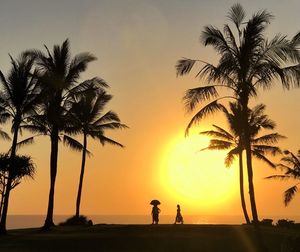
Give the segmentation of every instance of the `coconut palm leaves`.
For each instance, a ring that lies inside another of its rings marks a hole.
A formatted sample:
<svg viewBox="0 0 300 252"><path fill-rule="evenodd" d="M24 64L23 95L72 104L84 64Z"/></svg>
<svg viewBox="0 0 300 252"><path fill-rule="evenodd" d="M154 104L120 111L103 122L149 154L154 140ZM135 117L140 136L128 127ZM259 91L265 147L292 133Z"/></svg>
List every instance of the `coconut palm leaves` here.
<svg viewBox="0 0 300 252"><path fill-rule="evenodd" d="M17 60L13 59L10 55L12 67L7 76L6 76L0 71L1 88L0 99L0 115L1 121L8 118L12 120L12 125L11 130L13 134L13 139L10 151L10 156L11 160L15 160L18 137L20 129L20 125L26 123L28 118L29 117L36 113L37 106L39 99L41 89L36 78L36 73L33 69L34 60L25 55L21 55ZM14 166L10 166L8 172L8 179L6 185L6 190L0 225L0 234L6 234L6 220L9 200L10 192L13 181Z"/></svg>
<svg viewBox="0 0 300 252"><path fill-rule="evenodd" d="M70 107L70 100L72 95L77 92L84 92L88 85L85 83L78 84L77 82L82 72L86 70L88 63L97 59L89 53L81 53L72 58L70 54L69 41L65 40L62 45L54 45L52 52L45 45L46 53L38 50L30 50L25 53L26 56L30 56L34 61L37 67L37 75L42 87L42 92L41 97L43 101L40 106L40 111L39 115L45 119L47 125L46 129L50 132L51 146L50 169L51 172L49 197L47 214L44 226L45 229L49 229L53 225L54 193L57 169L58 149L59 133L68 125L68 121L66 117L67 111ZM97 81L102 85L107 85L102 81Z"/></svg>
<svg viewBox="0 0 300 252"><path fill-rule="evenodd" d="M278 166L284 171L284 175L273 175L266 178L268 179L272 179L293 180L300 180L300 150L299 150L297 155L296 155L289 151L284 151L285 157L282 158L283 164L279 164ZM285 206L287 206L295 196L296 192L298 192L300 182L287 189L284 193L284 202Z"/></svg>
<svg viewBox="0 0 300 252"><path fill-rule="evenodd" d="M187 135L191 127L196 125L204 118L208 115L222 110L222 106L218 105L221 99L235 99L240 104L243 116L241 124L244 131L243 135L246 151L249 187L252 211L254 222L258 224L258 216L256 208L254 191L252 161L250 140L251 136L248 123L248 104L251 97L257 96L257 92L258 88L270 88L276 79L280 79L284 88L300 87L300 55L298 50L300 43L300 37L298 33L292 40L288 40L286 36L276 35L273 39L268 40L265 35L266 29L272 18L272 15L266 11L261 11L253 15L249 20L245 20L245 12L240 4L233 5L228 14L229 19L234 23L235 31L227 24L225 24L222 31L213 26L206 26L199 39L204 46L211 46L219 56L219 60L216 65L200 60L184 58L178 61L176 67L177 75L184 75L189 73L198 63L202 65L196 76L204 80L207 85L202 88L191 89L186 92L184 99L186 106L188 112L193 112L199 104L208 103L195 114L185 130ZM220 96L220 89L226 95Z"/></svg>
<svg viewBox="0 0 300 252"><path fill-rule="evenodd" d="M76 133L81 133L83 136L83 148L81 148L81 144L75 140L67 136L64 137L64 142L71 147L76 150L82 151L82 160L76 205L76 212L75 217L79 218L80 212L81 192L82 194L83 181L85 169L85 164L88 142L88 136L99 141L103 145L107 143L121 147L125 147L123 145L110 138L105 135L105 131L126 128L128 127L121 123L119 117L115 112L111 111L104 113L104 110L108 102L111 100L112 96L106 93L105 89L92 89L83 96L77 98L69 111L69 113L73 118L71 126L65 128L65 132L73 134Z"/></svg>
<svg viewBox="0 0 300 252"><path fill-rule="evenodd" d="M236 103L230 103L230 108L229 112L224 106L223 111L226 117L230 130L230 132L218 126L213 125L214 129L212 130L200 132L202 134L212 137L209 146L204 149L213 150L229 150L225 159L225 166L230 167L237 156L239 160L240 182L240 190L241 202L246 222L250 223L247 211L244 197L243 178L243 151L246 149L243 141L243 129L241 126L241 107ZM274 129L275 123L264 114L265 106L261 104L256 106L248 113L249 117L248 119L250 127L251 137L251 148L253 156L254 156L263 161L274 168L275 166L266 156L266 154L270 154L275 155L281 153L280 148L272 145L276 143L284 137L277 133L273 133L261 136L257 136L262 129Z"/></svg>
<svg viewBox="0 0 300 252"><path fill-rule="evenodd" d="M266 39L264 33L272 18L271 14L265 11L258 12L248 21L245 20L245 10L238 4L233 5L228 14L229 19L234 23L238 32L236 37L228 24L224 25L223 32L212 26L206 26L201 35L200 41L205 46L212 46L220 56L219 63L215 66L212 64L199 60L184 58L178 61L176 66L177 74L182 75L188 74L194 68L196 63L201 63L204 65L196 75L206 80L208 84L207 86L190 89L186 92L184 99L188 111L193 111L199 103L212 100L219 97L218 89L223 88L231 90L229 98L234 98L243 100L248 99L252 96L256 96L258 87L269 88L275 78L281 79L283 86L287 88L294 86L299 86L300 82L299 78L300 72L299 60L300 56L297 48L300 44L300 37L298 33L292 40L288 40L285 36L277 35L270 41Z"/></svg>

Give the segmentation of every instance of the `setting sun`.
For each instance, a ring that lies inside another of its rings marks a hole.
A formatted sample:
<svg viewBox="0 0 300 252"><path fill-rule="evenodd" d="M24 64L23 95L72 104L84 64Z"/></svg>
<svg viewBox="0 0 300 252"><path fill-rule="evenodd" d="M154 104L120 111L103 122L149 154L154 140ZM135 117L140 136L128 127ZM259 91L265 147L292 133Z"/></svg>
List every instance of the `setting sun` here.
<svg viewBox="0 0 300 252"><path fill-rule="evenodd" d="M175 200L191 206L203 209L211 209L222 205L229 202L237 192L236 182L238 181L236 167L225 168L224 163L225 152L221 151L200 150L207 146L210 140L206 137L197 135L186 137L178 135L166 146L163 159L161 163L161 179L168 194Z"/></svg>

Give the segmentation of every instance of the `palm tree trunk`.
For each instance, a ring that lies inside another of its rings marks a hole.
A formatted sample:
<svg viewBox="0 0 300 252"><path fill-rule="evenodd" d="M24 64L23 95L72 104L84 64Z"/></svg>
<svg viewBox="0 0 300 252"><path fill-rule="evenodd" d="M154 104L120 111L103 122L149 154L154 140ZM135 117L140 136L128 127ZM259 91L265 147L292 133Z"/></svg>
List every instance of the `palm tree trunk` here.
<svg viewBox="0 0 300 252"><path fill-rule="evenodd" d="M258 215L256 205L254 188L253 179L253 175L252 160L251 147L249 142L248 140L248 144L246 141L246 156L247 164L248 178L249 192L251 207L252 215L254 224L259 222L258 217Z"/></svg>
<svg viewBox="0 0 300 252"><path fill-rule="evenodd" d="M85 168L86 153L87 141L87 135L84 133L83 149L82 154L82 159L81 170L79 183L78 190L76 205L76 213L75 215L78 219L80 212L80 207L81 197L83 181L84 174Z"/></svg>
<svg viewBox="0 0 300 252"><path fill-rule="evenodd" d="M1 195L0 210L0 220L1 218L3 209L4 197L6 189L6 182L5 173L4 171L3 178L1 178L2 182L1 180L2 188Z"/></svg>
<svg viewBox="0 0 300 252"><path fill-rule="evenodd" d="M50 165L50 186L48 204L47 214L43 228L44 230L48 230L53 226L54 226L53 218L54 202L55 184L57 171L58 149L58 131L57 127L54 127L51 133L51 144Z"/></svg>
<svg viewBox="0 0 300 252"><path fill-rule="evenodd" d="M244 145L246 152L246 158L248 177L249 192L251 208L253 221L257 243L258 244L257 251L262 252L267 252L268 250L266 246L265 245L259 225L258 215L256 206L254 189L253 178L252 156L251 145L251 139L249 130L248 113L248 99L246 99L242 102L241 102L243 114L243 118L244 138L243 136Z"/></svg>
<svg viewBox="0 0 300 252"><path fill-rule="evenodd" d="M250 201L252 216L254 224L258 224L258 215L256 206L254 189L253 178L252 156L251 147L251 139L249 130L248 113L249 113L248 106L248 100L247 96L248 92L245 93L247 94L242 94L241 97L240 103L242 107L242 112L243 116L242 120L244 133L243 140L243 144L245 148L246 152L246 159L247 167L248 179L249 193Z"/></svg>
<svg viewBox="0 0 300 252"><path fill-rule="evenodd" d="M243 158L242 151L240 151L239 156L239 160L240 182L240 191L241 203L244 216L247 224L250 224L250 220L248 215L245 201L244 190L243 170Z"/></svg>
<svg viewBox="0 0 300 252"><path fill-rule="evenodd" d="M0 236L1 234L5 234L7 233L6 228L6 223L8 208L10 193L10 192L12 188L13 176L12 171L13 167L9 166L8 174L8 178L6 186L6 188L4 196L3 206L0 224ZM11 161L15 158L16 154L17 143L18 137L19 123L15 123L13 140L11 150L10 161Z"/></svg>

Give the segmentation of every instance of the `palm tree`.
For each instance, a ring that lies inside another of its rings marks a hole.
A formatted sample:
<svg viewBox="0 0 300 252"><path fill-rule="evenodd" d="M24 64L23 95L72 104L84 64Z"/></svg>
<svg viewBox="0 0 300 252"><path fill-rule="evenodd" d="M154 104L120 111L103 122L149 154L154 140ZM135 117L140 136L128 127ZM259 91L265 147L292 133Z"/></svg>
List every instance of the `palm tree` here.
<svg viewBox="0 0 300 252"><path fill-rule="evenodd" d="M230 112L224 106L223 111L226 117L230 130L230 132L216 125L213 125L214 129L212 130L200 132L202 134L214 137L210 142L209 146L204 149L213 150L229 150L225 159L225 163L226 167L230 167L237 156L239 160L240 196L243 213L247 224L250 224L250 220L247 212L244 194L243 167L243 152L245 148L242 135L244 130L241 127L241 107L236 103L230 103ZM273 168L276 166L264 155L270 153L274 155L282 152L278 148L269 144L277 143L279 139L284 138L277 133L273 133L257 137L258 133L263 129L274 129L275 123L272 121L264 114L265 106L261 104L256 106L248 112L249 118L248 117L251 135L251 143L252 155L265 162Z"/></svg>
<svg viewBox="0 0 300 252"><path fill-rule="evenodd" d="M1 217L5 195L5 192L6 184L8 180L8 175L10 168L8 167L14 167L12 175L11 173L12 181L11 186L11 190L21 183L21 179L25 177L33 178L33 177L35 173L35 167L32 161L31 157L22 155L23 156L18 156L17 154L13 160L8 156L10 155L6 154L0 154L0 161L1 191L0 213Z"/></svg>
<svg viewBox="0 0 300 252"><path fill-rule="evenodd" d="M222 31L213 26L206 26L201 35L201 41L204 46L212 46L220 57L217 66L204 61L184 58L178 61L176 67L178 76L188 74L197 63L203 64L197 76L207 81L208 85L190 89L186 93L184 97L187 111L191 112L195 110L198 104L204 102L210 102L200 109L192 118L186 129L186 135L192 126L197 125L205 116L223 110L219 100L228 99L235 99L241 106L243 117L242 116L243 140L245 144L249 187L252 214L254 223L258 223L258 216L256 206L253 181L253 175L251 145L248 121L248 108L249 98L257 96L258 88L271 88L274 79L279 79L285 89L289 89L291 87L300 86L300 66L299 62L300 56L297 48L300 43L300 32L293 39L289 40L284 35L277 35L269 41L266 37L265 31L273 16L265 10L254 14L248 21L244 20L246 15L244 10L240 4L234 4L228 13L228 17L235 27L236 31L233 31L227 23ZM227 90L229 94L220 97L219 93L220 89Z"/></svg>
<svg viewBox="0 0 300 252"><path fill-rule="evenodd" d="M79 218L80 212L81 192L82 194L83 181L85 169L85 165L88 143L88 137L99 140L102 145L107 143L121 147L125 147L123 145L105 136L105 131L108 129L118 129L127 128L127 126L120 123L120 120L117 114L112 111L109 111L103 114L106 104L112 99L111 95L107 94L103 88L96 90L98 89L91 90L76 100L69 112L74 118L74 125L66 128L64 132L74 134L80 132L83 136L83 148L81 148L81 144L75 140L66 135L64 137L64 143L76 150L82 150L82 159L80 176L77 196L75 217Z"/></svg>
<svg viewBox="0 0 300 252"><path fill-rule="evenodd" d="M274 175L267 177L267 179L271 179L269 178L276 179L288 180L292 179L296 180L300 180L300 150L298 150L298 154L296 155L289 151L284 151L285 156L281 160L286 164L279 164L278 166L283 170L285 171L283 175ZM284 203L286 207L294 197L296 192L298 191L298 187L300 183L300 181L293 186L287 189L284 193Z"/></svg>
<svg viewBox="0 0 300 252"><path fill-rule="evenodd" d="M54 199L55 185L57 171L58 149L59 135L70 122L66 119L67 111L70 107L70 100L73 95L84 91L89 88L91 83L97 84L101 86L106 86L106 83L102 79L96 78L77 84L80 74L86 70L88 64L96 59L91 53L80 53L71 59L69 45L69 41L67 38L61 46L55 44L51 53L46 45L46 54L39 50L30 50L25 53L34 59L38 69L38 78L41 83L43 89L42 94L43 102L41 106L41 113L39 116L39 121L43 118L46 125L48 125L41 130L47 130L50 135L51 143L50 166L50 185L48 205L47 214L43 228L46 230L54 225L53 220ZM34 132L34 125L32 125L32 129Z"/></svg>
<svg viewBox="0 0 300 252"><path fill-rule="evenodd" d="M10 151L10 158L11 160L8 172L8 176L6 186L0 225L0 234L6 234L6 222L9 200L10 192L12 188L13 178L15 168L12 165L15 159L19 132L21 123L25 123L28 117L35 113L36 106L38 102L38 98L40 93L40 89L36 78L35 77L35 70L33 73L33 60L25 55L21 55L16 61L10 55L12 67L6 78L0 70L1 89L0 100L0 109L3 113L4 117L12 119L12 125L11 129L13 136L12 145Z"/></svg>

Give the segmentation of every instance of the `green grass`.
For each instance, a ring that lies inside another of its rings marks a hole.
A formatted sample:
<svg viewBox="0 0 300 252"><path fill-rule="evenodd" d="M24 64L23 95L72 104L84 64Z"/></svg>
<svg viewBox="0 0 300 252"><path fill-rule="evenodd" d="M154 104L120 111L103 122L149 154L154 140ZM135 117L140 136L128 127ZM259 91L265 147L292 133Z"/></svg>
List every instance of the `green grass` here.
<svg viewBox="0 0 300 252"><path fill-rule="evenodd" d="M164 251L171 252L175 251L228 252L252 252L257 251L257 243L253 226L229 225L160 225L155 226L151 225L95 225L91 227L55 227L49 232L44 232L37 229L27 229L11 230L7 236L0 237L0 251L106 251ZM262 230L263 238L270 252L281 252L282 244L292 237L300 236L300 231L291 229L282 229L274 227L264 227Z"/></svg>

